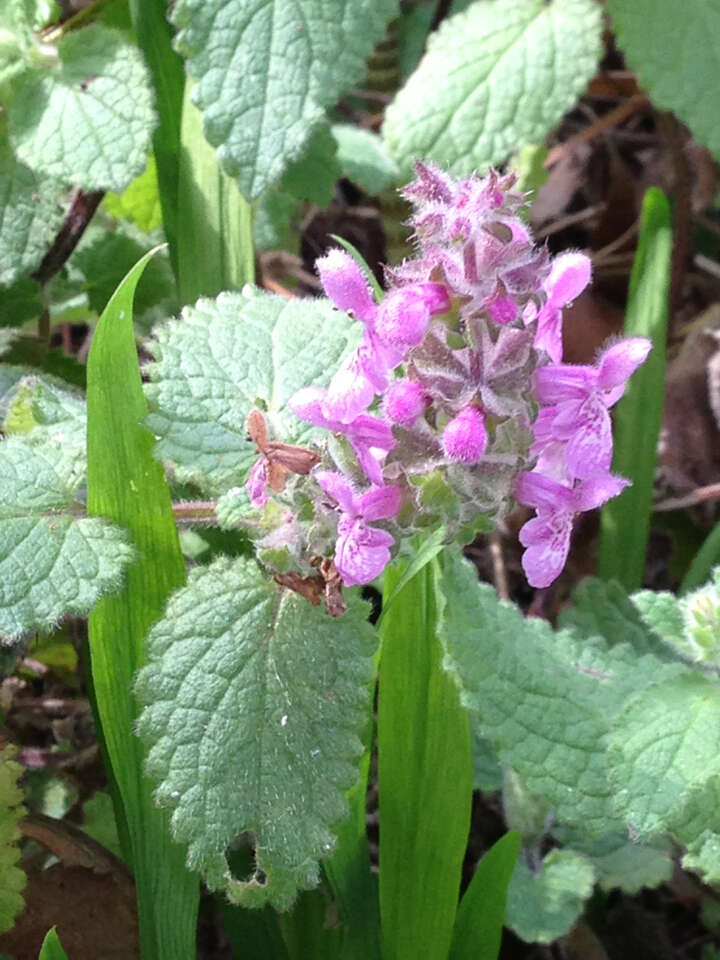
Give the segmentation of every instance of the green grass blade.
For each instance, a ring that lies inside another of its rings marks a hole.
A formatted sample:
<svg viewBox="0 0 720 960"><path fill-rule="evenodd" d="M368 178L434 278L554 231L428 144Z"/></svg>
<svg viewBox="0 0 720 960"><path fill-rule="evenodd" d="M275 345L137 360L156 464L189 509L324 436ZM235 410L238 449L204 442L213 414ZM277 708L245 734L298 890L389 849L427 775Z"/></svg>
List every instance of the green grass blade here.
<svg viewBox="0 0 720 960"><path fill-rule="evenodd" d="M54 925L48 932L45 937L37 960L68 960L67 955L62 946L55 929Z"/></svg>
<svg viewBox="0 0 720 960"><path fill-rule="evenodd" d="M178 194L181 121L185 75L182 58L172 49L172 31L167 18L168 0L130 0L130 9L139 45L144 54L151 72L155 89L159 122L153 138L153 145L157 166L159 192L165 235L169 244L171 262L177 277L178 267Z"/></svg>
<svg viewBox="0 0 720 960"><path fill-rule="evenodd" d="M442 670L442 649L436 633L437 605L436 574L437 558L423 567L399 592L381 626L381 651L378 710L378 741L380 824L380 905L384 960L447 960L458 902L462 863L469 831L473 775L469 718L461 706L453 679ZM402 571L391 567L385 574L384 593L390 597Z"/></svg>
<svg viewBox="0 0 720 960"><path fill-rule="evenodd" d="M457 914L449 960L497 960L500 948L508 888L520 848L520 834L516 831L509 831L487 852L478 865L472 880L462 900Z"/></svg>
<svg viewBox="0 0 720 960"><path fill-rule="evenodd" d="M633 376L626 393L617 406L615 413L613 471L631 478L633 484L603 508L598 568L600 578L618 580L629 592L641 587L649 532L657 442L664 404L668 305L672 242L671 214L667 199L658 188L650 188L644 197L639 241L631 276L624 332L628 336L645 336L652 340L653 348L646 362Z"/></svg>
<svg viewBox="0 0 720 960"><path fill-rule="evenodd" d="M372 706L363 740L365 751L359 765L359 781L347 794L350 811L348 818L336 829L337 845L335 852L324 864L325 873L341 913L343 936L340 957L344 960L380 960L380 922L377 878L372 874L366 828L366 797L370 767L374 706Z"/></svg>
<svg viewBox="0 0 720 960"><path fill-rule="evenodd" d="M683 594L699 588L709 581L711 570L720 563L720 523L717 523L707 536L692 562L681 584L679 592Z"/></svg>
<svg viewBox="0 0 720 960"><path fill-rule="evenodd" d="M132 324L132 305L136 285L152 252L141 259L120 284L98 322L88 362L88 513L108 518L129 530L140 557L129 569L122 593L103 598L90 616L89 635L94 689L105 741L125 811L131 843L136 884L143 960L188 960L195 956L195 932L199 884L197 878L185 869L185 849L171 840L166 814L154 806L149 782L142 773L144 751L133 730L138 710L132 693L133 676L145 658L144 639L150 626L161 616L167 595L184 582L184 566L173 517L169 491L161 467L152 457L153 437L141 424L146 412Z"/></svg>
<svg viewBox="0 0 720 960"><path fill-rule="evenodd" d="M254 282L254 256L252 238L252 208L241 195L234 181L220 170L214 149L205 139L202 128L202 116L190 99L190 83L187 83L183 105L181 139L179 197L179 291L182 304L195 302L200 296L214 296L224 290L241 289L244 284Z"/></svg>

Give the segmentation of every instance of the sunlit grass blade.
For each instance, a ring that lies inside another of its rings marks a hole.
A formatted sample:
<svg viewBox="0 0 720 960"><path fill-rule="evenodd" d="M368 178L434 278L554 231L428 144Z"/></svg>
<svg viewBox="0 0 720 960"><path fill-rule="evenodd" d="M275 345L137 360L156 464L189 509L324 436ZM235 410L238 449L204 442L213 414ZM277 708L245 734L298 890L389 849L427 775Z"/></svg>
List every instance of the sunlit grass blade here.
<svg viewBox="0 0 720 960"><path fill-rule="evenodd" d="M501 941L508 887L516 862L520 846L520 834L516 831L509 831L487 852L478 865L472 880L463 897L457 914L449 960L497 960Z"/></svg>
<svg viewBox="0 0 720 960"><path fill-rule="evenodd" d="M179 197L179 291L182 304L191 303L201 296L214 296L224 290L241 289L243 285L254 281L254 256L252 238L252 208L242 197L234 181L222 172L218 164L215 150L205 139L202 127L202 115L192 102L189 82L186 86L182 114Z"/></svg>
<svg viewBox="0 0 720 960"><path fill-rule="evenodd" d="M625 336L645 336L652 340L653 348L645 364L633 375L626 393L617 406L614 419L615 449L612 470L631 479L633 484L603 508L598 568L601 579L617 579L629 592L641 587L649 530L657 443L664 403L668 306L672 242L671 214L667 199L658 188L650 188L644 197L639 243L632 270L624 331Z"/></svg>
<svg viewBox="0 0 720 960"><path fill-rule="evenodd" d="M40 952L38 956L38 960L68 960L67 955L60 942L55 927L52 927L45 936Z"/></svg>
<svg viewBox="0 0 720 960"><path fill-rule="evenodd" d="M129 568L122 592L102 599L90 616L89 633L93 681L104 738L126 815L136 884L143 960L186 960L195 954L195 932L199 884L197 877L185 869L185 849L172 841L166 815L153 804L150 782L142 775L144 750L133 732L137 709L132 690L134 673L145 660L144 640L150 626L161 616L168 593L184 583L184 565L173 517L169 491L161 467L152 457L153 437L141 423L146 413L132 323L134 289L152 253L142 258L121 283L98 322L88 362L88 513L110 519L129 531L138 553L138 560Z"/></svg>
<svg viewBox="0 0 720 960"><path fill-rule="evenodd" d="M443 671L441 646L437 634L436 559L426 565L400 590L382 624L378 711L378 739L380 826L380 906L384 960L446 960L450 947L459 894L462 863L468 837L473 776L469 719L459 700L454 681ZM392 567L385 574L384 592L389 597L403 571Z"/></svg>
<svg viewBox="0 0 720 960"><path fill-rule="evenodd" d="M702 587L709 580L711 571L715 566L720 565L720 523L717 523L707 536L692 562L681 584L679 593L683 594Z"/></svg>
<svg viewBox="0 0 720 960"><path fill-rule="evenodd" d="M130 9L139 45L145 56L152 75L157 101L158 124L153 139L153 146L157 167L159 192L165 236L169 244L171 261L177 277L178 263L178 204L180 132L185 75L183 62L172 46L172 31L167 17L168 7L167 0L130 0Z"/></svg>

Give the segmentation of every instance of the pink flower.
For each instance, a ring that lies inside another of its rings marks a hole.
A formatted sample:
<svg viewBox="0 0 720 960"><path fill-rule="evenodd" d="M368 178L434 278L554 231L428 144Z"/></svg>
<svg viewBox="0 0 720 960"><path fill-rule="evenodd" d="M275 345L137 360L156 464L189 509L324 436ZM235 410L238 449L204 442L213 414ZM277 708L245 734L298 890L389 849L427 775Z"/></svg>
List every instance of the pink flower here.
<svg viewBox="0 0 720 960"><path fill-rule="evenodd" d="M363 494L355 494L351 486L342 474L330 471L318 471L314 475L321 488L336 502L341 514L339 521L334 561L345 586L363 585L370 582L382 572L390 559L389 547L394 543L394 539L389 532L367 525L374 520L388 519L397 515L403 495L399 487L387 486L374 487Z"/></svg>
<svg viewBox="0 0 720 960"><path fill-rule="evenodd" d="M322 428L341 433L347 437L355 453L359 464L371 482L379 485L383 483L380 459L396 445L390 425L379 419L367 414L360 414L350 423L333 420L325 415L327 392L320 387L306 387L296 392L287 405L300 419Z"/></svg>
<svg viewBox="0 0 720 960"><path fill-rule="evenodd" d="M416 381L401 379L392 383L386 392L383 401L383 411L386 417L392 422L407 427L411 427L426 408L427 400L422 385Z"/></svg>
<svg viewBox="0 0 720 960"><path fill-rule="evenodd" d="M325 292L337 308L353 314L364 326L364 334L360 344L332 378L323 405L323 414L329 420L349 424L360 414L365 412L376 396L387 388L390 372L402 362L408 349L422 341L432 315L446 311L450 303L447 292L441 284L433 283L412 284L391 291L379 307L375 302L362 270L351 256L342 250L334 249L316 263Z"/></svg>
<svg viewBox="0 0 720 960"><path fill-rule="evenodd" d="M257 509L262 509L267 505L269 498L267 491L267 478L266 459L262 455L254 464L251 469L245 486L250 498L253 507Z"/></svg>
<svg viewBox="0 0 720 960"><path fill-rule="evenodd" d="M587 479L609 470L612 457L612 427L608 410L623 394L628 379L646 358L652 345L646 338L634 337L615 343L602 352L594 366L551 364L537 370L535 375L537 400L546 406L535 425L536 452L544 452L546 443L559 441L565 444L565 469L568 479Z"/></svg>
<svg viewBox="0 0 720 960"><path fill-rule="evenodd" d="M378 336L387 343L408 348L419 346L427 331L432 316L447 311L450 306L450 301L446 288L441 284L428 282L399 287L393 290L385 297L378 310L375 326Z"/></svg>
<svg viewBox="0 0 720 960"><path fill-rule="evenodd" d="M481 461L487 446L487 432L485 422L485 416L476 406L469 406L464 409L453 419L446 426L442 437L444 450L449 457L467 464L473 464Z"/></svg>
<svg viewBox="0 0 720 960"><path fill-rule="evenodd" d="M522 558L522 565L529 583L536 588L547 587L558 577L564 566L568 555L574 518L577 513L597 508L613 497L618 495L630 483L627 479L609 474L597 476L574 487L567 486L533 471L520 474L516 491L516 498L519 502L536 508L537 516L524 524L519 533L520 541L526 549Z"/></svg>
<svg viewBox="0 0 720 960"><path fill-rule="evenodd" d="M555 257L552 262L550 272L543 285L547 298L546 304L535 314L533 310L526 316L526 320L537 318L538 325L535 337L535 346L545 351L556 364L562 360L562 310L582 292L591 280L592 266L590 259L584 254L577 252L568 252Z"/></svg>

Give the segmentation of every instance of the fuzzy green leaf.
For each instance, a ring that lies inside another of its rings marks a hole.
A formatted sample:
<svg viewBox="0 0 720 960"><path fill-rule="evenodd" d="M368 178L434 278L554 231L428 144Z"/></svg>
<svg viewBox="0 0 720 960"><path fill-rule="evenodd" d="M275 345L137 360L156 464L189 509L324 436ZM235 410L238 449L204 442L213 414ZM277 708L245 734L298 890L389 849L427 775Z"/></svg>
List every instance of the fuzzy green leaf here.
<svg viewBox="0 0 720 960"><path fill-rule="evenodd" d="M370 195L377 195L397 181L399 177L399 170L397 164L389 155L381 138L371 131L349 124L334 124L331 129L332 134L337 142L337 161L344 176Z"/></svg>
<svg viewBox="0 0 720 960"><path fill-rule="evenodd" d="M720 688L715 681L699 674L686 674L665 681L644 691L631 700L620 715L609 739L608 759L610 780L615 790L614 802L617 810L639 837L646 837L666 830L671 817L675 816L687 801L690 791L702 787L709 778L720 773L720 757L716 748L720 734Z"/></svg>
<svg viewBox="0 0 720 960"><path fill-rule="evenodd" d="M522 858L518 861L508 889L506 912L506 925L526 942L549 943L568 932L580 915L585 900L592 891L595 875L594 867L585 858L567 850L553 850L542 862L542 867L538 873L531 873Z"/></svg>
<svg viewBox="0 0 720 960"><path fill-rule="evenodd" d="M179 0L172 17L179 28L176 47L188 60L189 71L197 81L192 97L204 115L204 131L211 144L219 148L219 160L229 175L237 177L241 193L253 200L282 175L289 162L298 157L312 132L341 94L363 78L366 60L376 43L382 39L387 24L397 12L398 0L337 0L330 6L322 0L298 0L294 3L269 0Z"/></svg>
<svg viewBox="0 0 720 960"><path fill-rule="evenodd" d="M566 631L554 632L544 620L524 618L517 608L499 601L492 587L478 583L475 569L454 552L446 551L446 569L443 586L447 599L439 629L447 652L446 664L460 684L463 702L471 711L476 731L495 744L500 761L513 767L531 793L551 801L560 823L580 824L590 836L623 830L623 823L612 809L613 788L608 781L604 740L623 705L637 691L684 668L666 664L649 654L639 658L627 643L611 647L599 637L579 638Z"/></svg>
<svg viewBox="0 0 720 960"><path fill-rule="evenodd" d="M659 639L649 623L645 621L631 599L617 582L589 578L581 582L573 592L573 605L565 608L558 619L558 623L562 628L574 629L580 637L593 635L602 636L610 646L622 642L631 644L638 654L650 652L662 656Z"/></svg>
<svg viewBox="0 0 720 960"><path fill-rule="evenodd" d="M23 870L19 867L20 853L18 842L20 838L19 822L25 813L22 803L23 794L18 782L24 771L22 766L15 761L15 748L9 745L0 750L0 875L3 879L0 889L0 933L7 931L12 927L15 918L25 905L22 895L26 880Z"/></svg>
<svg viewBox="0 0 720 960"><path fill-rule="evenodd" d="M322 125L314 134L301 157L287 169L280 186L281 190L301 200L306 200L320 206L328 206L332 199L335 185L342 172L336 156L337 144L327 125Z"/></svg>
<svg viewBox="0 0 720 960"><path fill-rule="evenodd" d="M636 894L644 887L653 888L670 880L673 872L673 860L667 851L628 840L626 835L617 835L601 838L594 843L584 843L578 848L596 868L599 886L607 892L618 887L628 894Z"/></svg>
<svg viewBox="0 0 720 960"><path fill-rule="evenodd" d="M6 139L0 135L0 249L2 253L0 260L0 286L6 286L14 282L21 273L36 268L49 247L63 219L64 211L59 201L62 187L56 180L38 176L27 166L14 156ZM4 292L0 291L0 306Z"/></svg>
<svg viewBox="0 0 720 960"><path fill-rule="evenodd" d="M668 0L609 0L608 7L617 39L631 68L637 72L640 82L650 95L655 106L660 109L674 111L701 143L720 156L720 136L714 104L720 96L720 79L718 69L717 38L720 31L720 8L716 2L702 2L685 5Z"/></svg>
<svg viewBox="0 0 720 960"><path fill-rule="evenodd" d="M11 436L0 445L0 633L14 638L27 630L51 627L65 613L87 614L102 593L119 586L123 568L134 555L124 532L99 520L61 512L71 507L77 512L82 506L75 500L75 493L85 474L84 454L76 448L40 437L35 443L32 433L27 436Z"/></svg>
<svg viewBox="0 0 720 960"><path fill-rule="evenodd" d="M146 168L121 194L109 193L105 199L105 208L112 217L133 221L144 233L149 233L163 224L155 157L151 154Z"/></svg>
<svg viewBox="0 0 720 960"><path fill-rule="evenodd" d="M143 171L147 161L155 119L152 93L148 71L140 54L119 32L95 24L85 29L71 32L60 41L57 48L58 63L52 69L38 68L27 71L18 81L8 111L10 140L19 159L38 173L57 178L89 190L101 189L122 190Z"/></svg>
<svg viewBox="0 0 720 960"><path fill-rule="evenodd" d="M298 888L311 888L318 880L318 859L330 854L335 843L330 828L346 814L345 791L356 777L353 762L362 749L360 734L366 721L375 633L366 622L367 605L351 597L347 615L339 622L266 578L252 560L220 558L210 566L191 571L188 586L173 594L164 617L148 635L149 664L139 674L136 691L144 707L137 730L149 746L147 772L158 785L156 801L172 810L171 827L177 839L188 843L188 867L201 872L210 889L224 889L232 900L255 906L267 901L282 909L290 905ZM251 831L256 841L256 870L246 881L232 876L226 857L227 846L243 831Z"/></svg>
<svg viewBox="0 0 720 960"><path fill-rule="evenodd" d="M383 134L390 153L400 165L404 175L410 176L415 157L438 162L461 177L501 162L517 147L540 140L573 105L595 71L602 48L602 8L592 0L485 0L450 18L429 39L427 53L387 111Z"/></svg>
<svg viewBox="0 0 720 960"><path fill-rule="evenodd" d="M711 583L679 598L667 592L641 591L632 596L632 601L638 609L644 620L683 656L695 662L703 662L717 667L720 663L720 568L715 568Z"/></svg>
<svg viewBox="0 0 720 960"><path fill-rule="evenodd" d="M294 301L248 288L242 293L223 293L214 301L204 299L184 310L181 317L156 330L156 340L148 346L158 361L149 367L151 382L146 389L150 413L147 424L159 440L156 453L176 466L178 478L195 483L213 495L243 484L256 455L255 446L247 439L247 416L253 405L263 408L271 435L284 442L307 443L313 430L286 409L287 400L302 386L327 384L348 348L356 343L361 326L331 307L326 300Z"/></svg>

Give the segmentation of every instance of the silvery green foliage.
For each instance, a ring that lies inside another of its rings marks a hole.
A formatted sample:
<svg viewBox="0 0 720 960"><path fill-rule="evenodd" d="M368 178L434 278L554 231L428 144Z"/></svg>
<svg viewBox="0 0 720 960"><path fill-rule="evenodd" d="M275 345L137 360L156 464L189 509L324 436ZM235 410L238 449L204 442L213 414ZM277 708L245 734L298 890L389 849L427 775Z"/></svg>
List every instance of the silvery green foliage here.
<svg viewBox="0 0 720 960"><path fill-rule="evenodd" d="M670 839L686 847L684 866L697 870L711 882L720 877L720 763L716 747L720 734L720 685L711 660L689 665L687 651L677 641L680 619L666 596L652 604L644 591L626 599L613 584L587 583L576 592L576 607L561 619L565 628L554 632L545 621L524 618L514 606L499 602L492 587L477 583L475 570L458 556L447 552L442 583L441 635L446 649L446 665L456 679L477 731L493 743L502 763L513 768L532 794L549 802L558 837L591 858L604 885L612 883L613 874L627 890L665 878L668 868L662 846ZM715 627L720 594L717 570L710 585L675 602L689 631L701 631L700 651L707 652L706 637ZM620 853L617 838L624 836L644 842L634 863L631 848ZM602 863L612 852L616 860Z"/></svg>
<svg viewBox="0 0 720 960"><path fill-rule="evenodd" d="M0 635L10 639L20 637L25 631L52 627L64 613L86 614L102 594L119 586L124 568L134 555L125 532L99 519L85 517L81 495L86 473L84 433L85 429L84 403L77 395L27 375L13 385L12 397L3 427L7 431L16 431L0 444Z"/></svg>
<svg viewBox="0 0 720 960"><path fill-rule="evenodd" d="M18 159L39 175L50 177L90 190L105 189L122 190L144 169L156 120L150 76L139 51L117 31L95 24L81 30L70 32L58 42L54 63L47 60L30 67L14 80L8 111L8 126L11 145Z"/></svg>
<svg viewBox="0 0 720 960"><path fill-rule="evenodd" d="M382 139L372 131L349 124L341 123L332 125L331 132L338 145L337 160L344 176L370 195L376 195L399 181L399 167L389 155Z"/></svg>
<svg viewBox="0 0 720 960"><path fill-rule="evenodd" d="M714 107L720 93L717 59L717 39L720 28L720 9L716 3L679 4L674 0L608 0L608 8L616 36L631 68L637 72L641 86L647 91L657 108L675 112L680 120L687 124L699 141L713 151L716 156L720 155L720 132Z"/></svg>
<svg viewBox="0 0 720 960"><path fill-rule="evenodd" d="M564 850L553 850L531 871L522 855L517 862L508 890L505 922L519 937L528 942L549 943L568 932L581 914L585 900L592 892L596 872L588 860L572 851Z"/></svg>
<svg viewBox="0 0 720 960"><path fill-rule="evenodd" d="M645 622L683 655L692 661L714 667L720 667L720 569L716 569L709 584L681 598L666 592L641 591L633 596L632 600Z"/></svg>
<svg viewBox="0 0 720 960"><path fill-rule="evenodd" d="M249 199L254 199L281 177L289 162L299 156L307 140L341 94L363 79L366 60L398 9L398 0L295 0L179 0L172 15L178 29L177 48L187 58L189 72L196 82L192 97L204 115L204 131L210 143L219 148L219 160L229 175L237 177L240 190Z"/></svg>
<svg viewBox="0 0 720 960"><path fill-rule="evenodd" d="M3 133L0 125L0 249L2 253L0 260L0 286L6 286L14 282L22 272L36 268L50 244L63 218L64 212L60 200L62 184L52 178L41 177L13 155L6 137ZM2 293L0 289L0 306L2 302Z"/></svg>
<svg viewBox="0 0 720 960"><path fill-rule="evenodd" d="M249 469L258 454L247 435L247 417L253 406L263 409L271 435L291 443L306 443L314 431L286 408L287 400L306 383L327 384L344 355L355 345L360 332L347 315L333 309L326 300L293 301L248 287L241 293L223 293L215 300L202 300L184 309L181 317L157 329L149 347L156 361L148 367L151 381L146 388L149 410L148 425L158 439L157 455L173 465L179 479L191 481L213 496L245 483Z"/></svg>
<svg viewBox="0 0 720 960"><path fill-rule="evenodd" d="M400 164L403 176L410 174L415 157L436 161L458 176L503 162L518 146L540 140L574 104L596 69L602 46L601 7L591 0L485 0L446 20L428 42L427 52L386 113L383 135L392 157Z"/></svg>
<svg viewBox="0 0 720 960"><path fill-rule="evenodd" d="M281 909L289 907L297 891L317 884L320 860L334 849L333 827L347 813L344 792L355 780L354 760L363 751L359 735L367 719L375 632L367 622L368 606L350 593L348 613L338 621L268 578L252 560L220 558L208 567L192 570L187 586L173 594L163 618L148 636L148 665L138 674L137 695L145 706L137 729L149 747L147 771L157 784L156 801L172 810L171 827L177 839L188 844L188 867L200 871L211 890L223 890L232 901L254 906L268 902ZM255 844L255 871L250 878L233 877L225 857L228 846L242 832L250 832Z"/></svg>

